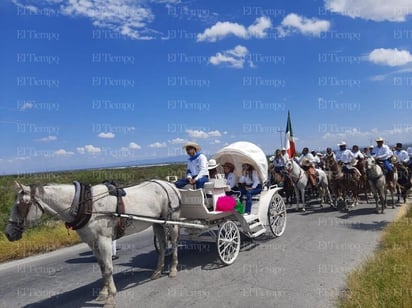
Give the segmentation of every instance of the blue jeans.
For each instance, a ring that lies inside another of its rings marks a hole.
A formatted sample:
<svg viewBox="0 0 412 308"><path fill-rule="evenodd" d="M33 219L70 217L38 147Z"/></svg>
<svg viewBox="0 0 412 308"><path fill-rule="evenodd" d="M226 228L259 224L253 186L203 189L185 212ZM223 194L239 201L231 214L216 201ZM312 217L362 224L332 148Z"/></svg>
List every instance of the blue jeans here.
<svg viewBox="0 0 412 308"><path fill-rule="evenodd" d="M204 176L200 178L196 181L196 189L203 188L205 183L209 181L209 177L208 176ZM190 184L188 179L187 178L184 178L180 179L175 182L175 186L182 189L183 188L187 185Z"/></svg>
<svg viewBox="0 0 412 308"><path fill-rule="evenodd" d="M246 202L245 213L251 214L252 198L252 196L258 194L262 191L262 186L260 183L256 188L248 190L244 187L241 188L241 194L240 198L242 199L245 195L246 197Z"/></svg>

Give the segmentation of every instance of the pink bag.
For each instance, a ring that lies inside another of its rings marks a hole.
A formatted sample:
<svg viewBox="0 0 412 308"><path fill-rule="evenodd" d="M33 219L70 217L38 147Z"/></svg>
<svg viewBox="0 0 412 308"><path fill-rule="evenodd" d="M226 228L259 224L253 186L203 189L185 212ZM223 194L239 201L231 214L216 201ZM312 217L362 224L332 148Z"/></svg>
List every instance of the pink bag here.
<svg viewBox="0 0 412 308"><path fill-rule="evenodd" d="M218 198L216 204L216 211L233 211L236 205L236 201L233 197L229 196L222 196Z"/></svg>

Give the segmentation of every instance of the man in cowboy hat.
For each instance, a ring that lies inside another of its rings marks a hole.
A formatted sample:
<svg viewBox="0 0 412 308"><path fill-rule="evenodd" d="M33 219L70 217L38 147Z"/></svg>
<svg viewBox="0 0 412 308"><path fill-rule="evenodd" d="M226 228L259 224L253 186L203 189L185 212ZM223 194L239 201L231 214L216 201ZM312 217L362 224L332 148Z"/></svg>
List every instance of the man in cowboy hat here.
<svg viewBox="0 0 412 308"><path fill-rule="evenodd" d="M389 160L393 155L393 153L389 147L388 145L384 144L384 140L382 137L378 137L376 140L377 145L374 149L372 155L378 162L382 162L384 167L384 173L387 174L391 174L393 170L393 167Z"/></svg>
<svg viewBox="0 0 412 308"><path fill-rule="evenodd" d="M339 148L339 149L336 153L336 158L337 162L343 164L347 165L351 163L354 158L354 156L353 152L349 149L346 148L346 143L347 142L343 141L342 142L338 144Z"/></svg>
<svg viewBox="0 0 412 308"><path fill-rule="evenodd" d="M200 152L201 148L197 143L193 142L187 142L183 147L186 151L189 156L187 163L186 178L179 179L175 183L176 187L180 188L184 188L188 184L195 185L197 189L203 188L205 181L206 183L209 179L208 161L206 156Z"/></svg>

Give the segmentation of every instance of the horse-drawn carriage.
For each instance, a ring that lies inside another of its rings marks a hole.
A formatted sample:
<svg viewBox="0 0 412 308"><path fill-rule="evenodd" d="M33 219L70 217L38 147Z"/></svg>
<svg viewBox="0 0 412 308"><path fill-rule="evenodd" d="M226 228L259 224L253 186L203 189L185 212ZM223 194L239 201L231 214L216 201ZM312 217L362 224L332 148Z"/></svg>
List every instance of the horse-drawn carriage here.
<svg viewBox="0 0 412 308"><path fill-rule="evenodd" d="M178 236L180 227L182 238L187 240L216 242L220 260L225 264L232 264L236 259L240 249L241 233L250 238L255 238L269 231L276 237L281 236L286 228L286 210L284 202L278 192L280 188L272 187L262 192L252 208L252 214L245 216L235 211L217 211L215 207L219 198L225 195L225 189L221 182L210 184L211 200L207 198L207 190L177 189L174 183L160 180L152 180L118 190L105 184L91 186L78 183L71 184L25 185L16 182L18 191L5 233L10 241L20 240L25 229L40 221L42 214L46 212L63 220L70 229L76 230L83 242L87 243L94 254L101 269L103 281L97 300L105 301L107 305L112 305L117 291L113 278L112 249L111 251L112 239L117 237L120 225L125 228L122 234L126 235L142 231L152 225L155 236L155 245L159 252L159 256L157 266L152 276L153 280L162 274L168 238L172 247L172 258L169 276L176 277L177 269ZM267 163L265 154L255 145L245 142L237 142L217 152L214 157L219 161L230 161L236 166L244 162L251 164L258 172L261 182L267 181ZM213 209L207 208L210 201Z"/></svg>
<svg viewBox="0 0 412 308"><path fill-rule="evenodd" d="M230 211L220 211L215 209L220 197L225 199L225 192L229 190L223 178L218 178L206 184L204 189L190 190L181 190L182 201L181 206L181 220L183 229L180 236L182 240L195 241L216 242L219 259L225 264L230 264L234 262L239 252L241 243L241 233L249 238L256 238L270 231L276 237L282 236L286 226L286 207L283 199L279 194L280 187L273 186L268 188L252 199L252 214L244 215L234 210ZM252 165L257 172L261 182L265 183L267 179L268 169L266 156L260 148L250 142L236 142L219 150L213 157L221 165L228 162L237 167L234 171L238 179L241 175L241 165L245 163ZM211 205L211 210L207 207Z"/></svg>

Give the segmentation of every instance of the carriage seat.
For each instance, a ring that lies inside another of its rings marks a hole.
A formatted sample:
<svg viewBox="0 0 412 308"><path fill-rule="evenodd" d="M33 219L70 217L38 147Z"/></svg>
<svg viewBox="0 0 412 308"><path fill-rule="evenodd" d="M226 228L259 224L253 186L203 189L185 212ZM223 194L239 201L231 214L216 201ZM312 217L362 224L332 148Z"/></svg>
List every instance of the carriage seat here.
<svg viewBox="0 0 412 308"><path fill-rule="evenodd" d="M210 179L210 181L205 183L203 189L205 193L207 200L207 206L210 208L216 209L216 205L218 198L222 196L226 196L226 192L230 190L230 186L226 184L226 180L223 178L217 178L213 179Z"/></svg>

